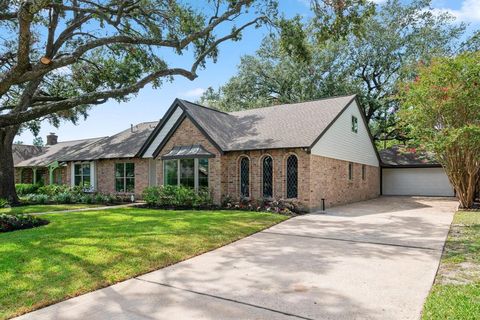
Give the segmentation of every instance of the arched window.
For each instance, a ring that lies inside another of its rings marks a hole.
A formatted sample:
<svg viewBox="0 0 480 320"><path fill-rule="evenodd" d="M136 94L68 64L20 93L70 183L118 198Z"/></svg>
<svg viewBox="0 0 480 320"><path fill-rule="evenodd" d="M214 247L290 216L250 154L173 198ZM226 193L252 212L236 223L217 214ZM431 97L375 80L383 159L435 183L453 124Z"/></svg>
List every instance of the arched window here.
<svg viewBox="0 0 480 320"><path fill-rule="evenodd" d="M268 156L267 156L263 158L262 165L262 169L263 177L262 181L263 197L266 198L271 198L273 195L273 161L272 157Z"/></svg>
<svg viewBox="0 0 480 320"><path fill-rule="evenodd" d="M250 196L249 191L249 180L250 162L249 158L243 156L240 160L240 193L241 197L248 197Z"/></svg>
<svg viewBox="0 0 480 320"><path fill-rule="evenodd" d="M298 194L298 159L295 155L291 155L287 158L286 169L286 188L287 198L297 198Z"/></svg>

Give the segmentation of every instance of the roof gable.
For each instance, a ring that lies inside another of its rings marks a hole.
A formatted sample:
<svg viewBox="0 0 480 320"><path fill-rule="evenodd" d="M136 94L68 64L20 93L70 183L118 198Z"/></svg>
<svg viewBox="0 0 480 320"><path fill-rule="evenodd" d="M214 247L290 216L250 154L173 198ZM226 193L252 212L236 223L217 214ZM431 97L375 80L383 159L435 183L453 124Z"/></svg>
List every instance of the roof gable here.
<svg viewBox="0 0 480 320"><path fill-rule="evenodd" d="M322 133L311 147L311 154L342 160L365 164L373 166L379 166L379 159L377 151L366 120L363 112L355 98L345 107ZM357 120L357 132L352 132L352 119L354 116Z"/></svg>
<svg viewBox="0 0 480 320"><path fill-rule="evenodd" d="M303 147L310 147L344 109L354 100L355 96L344 96L300 103L291 104L227 113L205 107L183 100L178 100L187 115L197 126L208 137L218 146L219 150L226 151L265 149Z"/></svg>

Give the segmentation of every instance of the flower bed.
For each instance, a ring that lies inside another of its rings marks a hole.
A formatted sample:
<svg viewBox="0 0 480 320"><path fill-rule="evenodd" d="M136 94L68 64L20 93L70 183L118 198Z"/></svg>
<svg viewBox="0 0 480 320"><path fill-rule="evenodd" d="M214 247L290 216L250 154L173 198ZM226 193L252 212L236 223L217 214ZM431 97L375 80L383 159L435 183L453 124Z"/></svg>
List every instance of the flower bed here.
<svg viewBox="0 0 480 320"><path fill-rule="evenodd" d="M44 219L28 215L18 215L0 214L0 232L8 232L17 230L26 229L32 228L45 225L49 223L49 221Z"/></svg>

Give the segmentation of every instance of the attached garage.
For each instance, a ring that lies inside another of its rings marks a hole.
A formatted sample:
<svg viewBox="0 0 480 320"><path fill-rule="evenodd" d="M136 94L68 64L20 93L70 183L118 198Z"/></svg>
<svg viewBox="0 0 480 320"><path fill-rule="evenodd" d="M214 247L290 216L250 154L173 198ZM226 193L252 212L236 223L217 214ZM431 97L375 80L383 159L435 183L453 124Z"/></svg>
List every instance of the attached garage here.
<svg viewBox="0 0 480 320"><path fill-rule="evenodd" d="M455 195L454 190L450 183L446 174L442 167L436 161L433 154L413 148L408 148L404 146L395 146L390 148L379 150L379 154L382 161L381 182L383 195L433 196L448 196L450 197Z"/></svg>
<svg viewBox="0 0 480 320"><path fill-rule="evenodd" d="M400 167L395 168L382 168L382 194L387 195L405 195L428 196L454 196L454 191L442 167L418 167L416 168Z"/></svg>

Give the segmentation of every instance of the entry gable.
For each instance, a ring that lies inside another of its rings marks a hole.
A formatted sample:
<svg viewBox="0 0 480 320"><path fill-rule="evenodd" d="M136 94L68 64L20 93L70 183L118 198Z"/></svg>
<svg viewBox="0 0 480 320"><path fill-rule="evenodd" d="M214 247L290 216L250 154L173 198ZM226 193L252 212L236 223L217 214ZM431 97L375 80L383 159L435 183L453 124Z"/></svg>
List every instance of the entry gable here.
<svg viewBox="0 0 480 320"><path fill-rule="evenodd" d="M310 152L315 155L374 166L379 166L379 157L368 127L366 120L359 106L357 99L354 99L330 125L313 145Z"/></svg>
<svg viewBox="0 0 480 320"><path fill-rule="evenodd" d="M213 144L211 142L208 136L207 137L187 115L183 115L178 122L170 131L163 141L157 148L153 154L153 158L159 158L167 155L171 153L176 149L183 147L190 147L195 146L203 150L209 154L204 157L210 157L221 154L221 151Z"/></svg>
<svg viewBox="0 0 480 320"><path fill-rule="evenodd" d="M162 144L168 134L176 124L177 126L180 121L181 117L184 116L184 111L180 104L178 99L175 100L165 114L165 115L143 145L138 154L138 156L145 158L152 158L155 151L161 143Z"/></svg>

